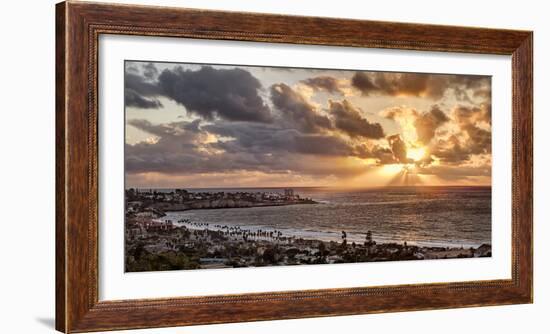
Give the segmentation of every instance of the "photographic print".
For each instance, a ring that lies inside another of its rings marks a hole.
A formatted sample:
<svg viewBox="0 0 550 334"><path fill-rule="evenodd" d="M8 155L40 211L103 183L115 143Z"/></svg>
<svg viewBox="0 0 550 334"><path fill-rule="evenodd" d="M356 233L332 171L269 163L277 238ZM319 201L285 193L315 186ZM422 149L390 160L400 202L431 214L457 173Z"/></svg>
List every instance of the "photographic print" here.
<svg viewBox="0 0 550 334"><path fill-rule="evenodd" d="M125 108L125 201L125 271L129 272L372 262L491 257L491 76L421 73L210 64L126 61L124 90Z"/></svg>

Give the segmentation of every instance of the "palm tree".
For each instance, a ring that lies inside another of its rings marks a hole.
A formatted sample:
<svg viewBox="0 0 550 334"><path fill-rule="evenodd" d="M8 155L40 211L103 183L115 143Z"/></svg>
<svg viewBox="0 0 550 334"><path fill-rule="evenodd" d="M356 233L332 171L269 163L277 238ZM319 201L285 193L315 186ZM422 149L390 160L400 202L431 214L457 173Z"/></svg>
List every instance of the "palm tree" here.
<svg viewBox="0 0 550 334"><path fill-rule="evenodd" d="M370 246L372 243L372 233L369 229L366 234L366 241L365 245Z"/></svg>
<svg viewBox="0 0 550 334"><path fill-rule="evenodd" d="M342 242L342 246L346 246L347 244L347 235L345 231L342 231L342 233L341 237L343 241Z"/></svg>
<svg viewBox="0 0 550 334"><path fill-rule="evenodd" d="M369 229L366 234L365 245L367 256L371 255L370 254L370 249L375 243L372 238L372 233Z"/></svg>

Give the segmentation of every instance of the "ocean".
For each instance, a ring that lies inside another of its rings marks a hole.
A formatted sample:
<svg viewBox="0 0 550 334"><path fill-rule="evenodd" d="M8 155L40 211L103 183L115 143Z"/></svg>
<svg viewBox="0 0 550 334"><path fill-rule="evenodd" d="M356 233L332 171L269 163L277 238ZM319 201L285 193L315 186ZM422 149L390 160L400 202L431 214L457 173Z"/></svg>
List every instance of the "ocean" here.
<svg viewBox="0 0 550 334"><path fill-rule="evenodd" d="M236 226L252 230L279 230L286 236L294 236L298 238L341 241L342 230L346 232L348 242L364 242L367 231L371 230L373 239L378 242L393 242L413 244L421 246L452 246L477 247L484 243L491 244L491 187L443 186L417 186L413 187L391 187L356 190L342 190L331 188L293 188L295 193L301 197L314 199L319 204L302 204L285 206L197 210L178 212L168 212L166 218L176 222L181 219L189 218L192 222ZM285 188L255 188L223 189L187 189L194 192L242 191L249 192L283 192Z"/></svg>

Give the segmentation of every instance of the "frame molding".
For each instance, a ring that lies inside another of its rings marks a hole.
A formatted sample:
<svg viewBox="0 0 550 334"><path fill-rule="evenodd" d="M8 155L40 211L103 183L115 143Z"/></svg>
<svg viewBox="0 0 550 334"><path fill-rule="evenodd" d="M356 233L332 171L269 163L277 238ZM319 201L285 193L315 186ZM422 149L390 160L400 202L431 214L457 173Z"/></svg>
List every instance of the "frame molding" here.
<svg viewBox="0 0 550 334"><path fill-rule="evenodd" d="M527 303L533 302L532 196L533 176L532 106L533 102L533 32L526 31L475 28L309 17L213 11L176 8L107 4L66 1L56 5L56 329L63 332L76 332L156 327L373 313ZM513 160L512 165L512 278L499 280L314 290L193 297L112 301L98 301L97 199L98 195L97 172L97 104L98 38L102 34L136 35L323 45L512 55Z"/></svg>

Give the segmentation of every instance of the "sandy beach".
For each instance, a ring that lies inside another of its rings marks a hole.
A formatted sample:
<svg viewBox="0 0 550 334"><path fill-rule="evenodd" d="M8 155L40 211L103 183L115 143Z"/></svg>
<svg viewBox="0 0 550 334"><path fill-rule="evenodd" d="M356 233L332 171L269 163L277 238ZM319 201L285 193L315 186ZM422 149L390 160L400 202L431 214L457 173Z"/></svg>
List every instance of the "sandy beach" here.
<svg viewBox="0 0 550 334"><path fill-rule="evenodd" d="M375 232L369 232L363 243L349 242L344 230L340 242L298 238L274 229L252 230L235 226L203 224L185 220L177 222L168 220L156 219L146 223L130 219L126 231L126 272L168 270L254 267L284 265L322 264L439 259L485 257L491 256L491 245L483 244L476 248L418 246L404 243L376 243Z"/></svg>

